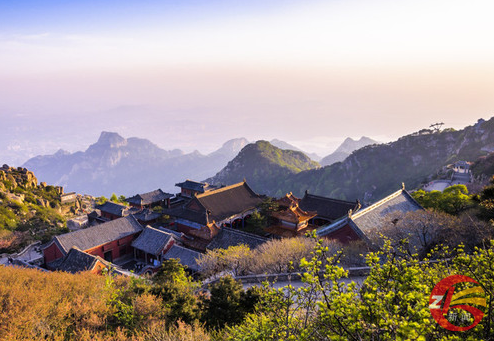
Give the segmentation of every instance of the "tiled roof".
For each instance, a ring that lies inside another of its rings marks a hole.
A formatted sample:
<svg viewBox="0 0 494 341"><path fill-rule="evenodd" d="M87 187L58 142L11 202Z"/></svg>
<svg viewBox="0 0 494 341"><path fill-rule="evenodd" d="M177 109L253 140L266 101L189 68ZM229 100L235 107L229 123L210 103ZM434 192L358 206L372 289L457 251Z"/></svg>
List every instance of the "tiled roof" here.
<svg viewBox="0 0 494 341"><path fill-rule="evenodd" d="M277 200L276 199L276 203L280 206L287 207L289 207L293 205L299 204L299 203L301 199L300 199L296 197L290 192L291 193L288 193L283 197Z"/></svg>
<svg viewBox="0 0 494 341"><path fill-rule="evenodd" d="M189 231L189 234L196 237L206 240L211 240L219 233L220 229L216 224L211 223L209 224L204 225L199 229L193 229Z"/></svg>
<svg viewBox="0 0 494 341"><path fill-rule="evenodd" d="M246 245L253 249L262 244L268 241L269 239L256 235L236 230L229 228L222 228L213 240L208 244L207 249L226 249L231 246L236 246L242 244Z"/></svg>
<svg viewBox="0 0 494 341"><path fill-rule="evenodd" d="M147 226L139 236L133 241L131 245L135 248L143 251L149 254L158 255L169 242L174 238L172 234Z"/></svg>
<svg viewBox="0 0 494 341"><path fill-rule="evenodd" d="M177 209L170 215L180 218L198 223L204 225L214 222L220 222L228 218L248 211L253 209L262 202L262 198L249 187L246 182L242 182L233 185L210 191L196 196L182 209Z"/></svg>
<svg viewBox="0 0 494 341"><path fill-rule="evenodd" d="M201 255L200 253L174 244L166 253L164 256L165 259L178 259L181 264L186 266L190 269L194 271L198 271L199 267L197 263L197 259L199 259Z"/></svg>
<svg viewBox="0 0 494 341"><path fill-rule="evenodd" d="M205 225L209 223L208 216L206 212L207 211L198 212L190 209L184 208L177 208L175 209L169 210L167 214L173 217L178 218L197 223L200 225Z"/></svg>
<svg viewBox="0 0 494 341"><path fill-rule="evenodd" d="M181 240L179 239L183 238L184 233L176 231L163 227L158 227L158 229L167 233L174 235L177 240Z"/></svg>
<svg viewBox="0 0 494 341"><path fill-rule="evenodd" d="M311 225L309 225L305 227L298 230L290 229L287 228L282 226L270 226L264 229L265 232L281 237L286 238L290 238L299 236L303 236L307 233L315 229L315 227Z"/></svg>
<svg viewBox="0 0 494 341"><path fill-rule="evenodd" d="M132 215L138 220L142 222L147 222L152 221L161 217L161 213L155 212L146 208Z"/></svg>
<svg viewBox="0 0 494 341"><path fill-rule="evenodd" d="M321 236L327 235L347 225L349 225L359 236L363 237L370 229L380 229L386 221L385 217L390 213L395 212L405 212L415 211L423 209L411 196L406 190L402 189L365 208L353 214L348 215L328 225L321 227L316 233Z"/></svg>
<svg viewBox="0 0 494 341"><path fill-rule="evenodd" d="M96 209L87 215L89 216L87 217L92 218L97 218L101 216L101 211L98 209Z"/></svg>
<svg viewBox="0 0 494 341"><path fill-rule="evenodd" d="M101 211L109 213L118 216L124 216L128 214L127 212L128 208L127 206L119 204L109 201L108 201L104 203L104 204L96 206L95 208Z"/></svg>
<svg viewBox="0 0 494 341"><path fill-rule="evenodd" d="M142 231L142 227L134 217L132 215L120 218L108 222L83 229L54 237L53 241L59 245L61 250L66 253L73 247L76 247L84 251L125 237Z"/></svg>
<svg viewBox="0 0 494 341"><path fill-rule="evenodd" d="M230 217L253 209L262 202L261 197L257 194L248 186L246 182L243 182L211 191L196 196L192 201L197 200L205 210L209 211L209 220L219 222Z"/></svg>
<svg viewBox="0 0 494 341"><path fill-rule="evenodd" d="M132 197L125 199L127 202L139 205L146 205L158 202L172 197L174 195L167 193L163 192L160 188L156 190L151 192L149 192L142 194L138 194Z"/></svg>
<svg viewBox="0 0 494 341"><path fill-rule="evenodd" d="M364 209L359 211L351 216L352 220L364 233L373 228L377 228L379 229L384 221L385 216L392 212L400 211L405 213L407 212L421 210L423 209L411 196L407 191L402 189Z"/></svg>
<svg viewBox="0 0 494 341"><path fill-rule="evenodd" d="M272 213L271 216L278 219L289 222L294 223L299 223L310 219L316 216L318 214L315 211L311 212L304 211L297 206L293 205L284 210Z"/></svg>
<svg viewBox="0 0 494 341"><path fill-rule="evenodd" d="M107 262L100 257L89 254L75 247L72 247L64 258L62 262L57 266L57 270L66 272L75 273L83 271L88 271L92 270L98 261L99 261L106 266L110 266Z"/></svg>
<svg viewBox="0 0 494 341"><path fill-rule="evenodd" d="M300 208L306 211L316 211L318 217L324 218L332 221L347 215L349 210L357 211L356 210L359 204L357 201L353 202L346 201L314 195L310 194L306 192L304 196L301 200L299 204Z"/></svg>
<svg viewBox="0 0 494 341"><path fill-rule="evenodd" d="M187 189L192 190L196 192L203 193L209 190L216 189L217 187L204 182L199 182L187 179L186 181L179 183L175 184L175 186L185 189Z"/></svg>

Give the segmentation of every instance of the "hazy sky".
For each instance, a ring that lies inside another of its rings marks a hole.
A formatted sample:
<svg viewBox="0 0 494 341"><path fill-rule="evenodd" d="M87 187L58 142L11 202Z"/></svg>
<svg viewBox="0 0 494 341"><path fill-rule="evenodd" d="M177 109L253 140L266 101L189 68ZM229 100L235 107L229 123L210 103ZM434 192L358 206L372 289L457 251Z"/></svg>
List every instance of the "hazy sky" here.
<svg viewBox="0 0 494 341"><path fill-rule="evenodd" d="M75 149L94 141L102 130L114 130L126 136L146 137L165 148L180 147L187 150L211 151L229 138L244 136L251 140L279 138L323 155L347 136L357 137L365 135L386 140L416 131L438 121L457 128L472 124L480 117L488 118L494 115L494 2L490 0L440 0L386 1L382 0L290 1L187 1L61 1L0 1L0 117L3 130L15 144L41 145L37 131L55 127L61 138L70 133L74 142L64 147ZM20 130L18 118L35 118L36 124Z"/></svg>

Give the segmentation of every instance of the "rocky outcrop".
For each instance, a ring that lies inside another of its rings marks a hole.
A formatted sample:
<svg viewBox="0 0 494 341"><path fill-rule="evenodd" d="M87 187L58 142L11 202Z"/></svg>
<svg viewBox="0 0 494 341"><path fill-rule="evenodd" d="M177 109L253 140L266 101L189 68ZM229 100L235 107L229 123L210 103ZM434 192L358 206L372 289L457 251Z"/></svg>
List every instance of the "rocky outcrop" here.
<svg viewBox="0 0 494 341"><path fill-rule="evenodd" d="M13 190L19 186L21 186L26 189L36 188L38 181L33 172L30 171L25 168L19 167L18 168L10 167L7 165L3 165L0 169L0 181L7 182L11 190Z"/></svg>
<svg viewBox="0 0 494 341"><path fill-rule="evenodd" d="M38 205L42 207L46 207L44 208L50 207L50 204L48 200L41 198L37 198L36 200Z"/></svg>

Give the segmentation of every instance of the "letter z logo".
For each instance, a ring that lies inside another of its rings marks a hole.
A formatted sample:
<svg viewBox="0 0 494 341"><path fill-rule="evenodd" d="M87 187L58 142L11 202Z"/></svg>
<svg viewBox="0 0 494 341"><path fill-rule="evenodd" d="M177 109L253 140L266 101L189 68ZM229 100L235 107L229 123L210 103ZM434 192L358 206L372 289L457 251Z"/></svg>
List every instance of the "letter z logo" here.
<svg viewBox="0 0 494 341"><path fill-rule="evenodd" d="M444 297L443 295L435 295L431 296L431 299L435 300L429 305L429 309L441 309L441 307L440 303Z"/></svg>

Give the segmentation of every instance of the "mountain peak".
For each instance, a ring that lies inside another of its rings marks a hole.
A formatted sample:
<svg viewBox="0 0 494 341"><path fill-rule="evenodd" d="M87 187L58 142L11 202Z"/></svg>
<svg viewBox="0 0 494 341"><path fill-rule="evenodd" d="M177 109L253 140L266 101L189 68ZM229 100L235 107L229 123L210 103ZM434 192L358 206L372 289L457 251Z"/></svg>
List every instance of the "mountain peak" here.
<svg viewBox="0 0 494 341"><path fill-rule="evenodd" d="M68 155L71 153L67 151L62 149L60 149L53 155L56 156L61 156Z"/></svg>
<svg viewBox="0 0 494 341"><path fill-rule="evenodd" d="M239 138L235 138L227 141L222 145L222 147L215 151L208 155L213 156L223 156L230 160L233 158L249 143L247 139L243 137Z"/></svg>
<svg viewBox="0 0 494 341"><path fill-rule="evenodd" d="M239 151L240 150L246 145L249 143L247 139L243 137L239 138L235 138L227 141L222 145L222 149L237 150Z"/></svg>
<svg viewBox="0 0 494 341"><path fill-rule="evenodd" d="M127 144L127 140L121 136L117 133L113 132L102 131L100 136L96 144L112 148L117 148L121 146L125 146Z"/></svg>
<svg viewBox="0 0 494 341"><path fill-rule="evenodd" d="M272 145L271 143L265 140L258 140L256 142L246 145L234 159L224 168L213 177L205 180L210 183L217 184L225 184L230 185L246 179L256 192L280 196L275 193L269 193L263 190L268 185L264 178L270 178L266 181L273 181L273 179L280 179L289 174L295 174L305 170L318 168L319 164L313 161L302 152L290 150L284 150Z"/></svg>
<svg viewBox="0 0 494 341"><path fill-rule="evenodd" d="M352 153L352 152L368 145L378 143L376 141L364 136L362 136L359 140L355 140L351 137L347 137L339 147L331 154L322 159L319 163L323 166L327 166L337 162L341 162Z"/></svg>
<svg viewBox="0 0 494 341"><path fill-rule="evenodd" d="M355 150L359 149L367 145L377 143L377 141L376 141L364 136L363 135L360 139L356 140L350 137L347 137L341 145L336 149L336 153L340 152L350 154Z"/></svg>

